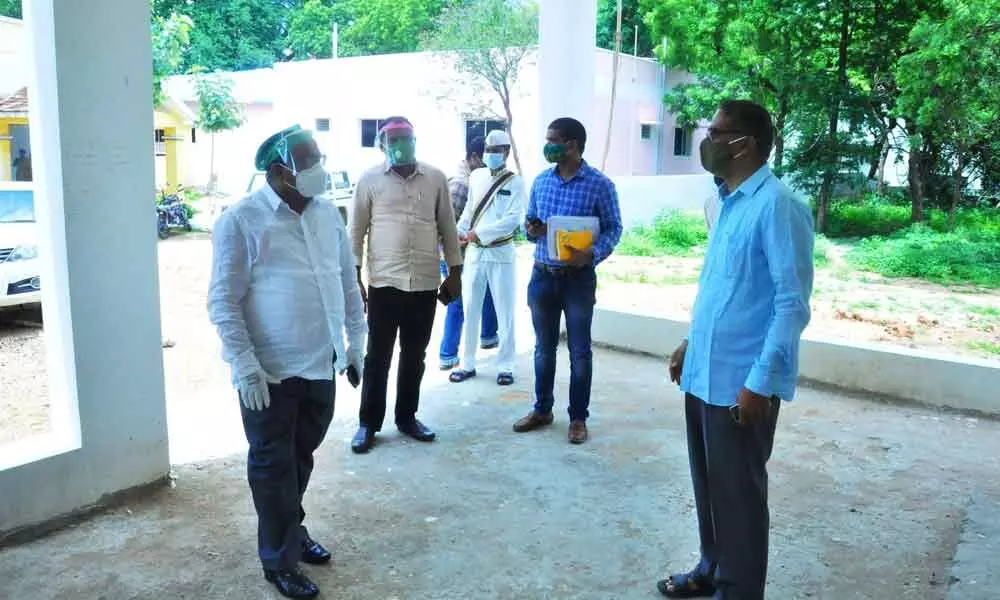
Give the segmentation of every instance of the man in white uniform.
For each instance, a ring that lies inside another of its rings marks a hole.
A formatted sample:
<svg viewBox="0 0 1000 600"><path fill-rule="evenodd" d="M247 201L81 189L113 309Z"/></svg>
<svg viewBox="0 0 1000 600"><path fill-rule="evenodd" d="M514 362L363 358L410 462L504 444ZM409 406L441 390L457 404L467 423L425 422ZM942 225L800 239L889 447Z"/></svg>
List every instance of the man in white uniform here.
<svg viewBox="0 0 1000 600"><path fill-rule="evenodd" d="M462 292L465 310L464 350L461 367L450 375L450 381L457 383L476 376L476 362L477 338L487 284L492 293L498 322L499 350L497 360L497 384L510 386L514 381L513 373L515 358L514 320L516 265L516 254L513 242L515 232L523 218L526 195L523 179L508 170L505 164L510 152L510 137L506 132L494 130L487 135L483 160L486 166L470 173L468 199L458 226L459 239L467 245Z"/></svg>
<svg viewBox="0 0 1000 600"><path fill-rule="evenodd" d="M351 244L339 211L330 203L314 198L326 190L324 159L310 133L295 125L267 139L257 152L256 169L267 172L267 184L221 214L212 231L213 263L208 298L209 319L217 328L241 403L242 420L249 445L248 476L258 520L258 552L266 578L287 598L312 598L318 594L318 587L299 570L298 563L323 564L331 559L330 553L310 537L303 524L302 500L313 468L313 453L322 441L333 416L335 395L334 371L361 370L367 325L356 276Z"/></svg>

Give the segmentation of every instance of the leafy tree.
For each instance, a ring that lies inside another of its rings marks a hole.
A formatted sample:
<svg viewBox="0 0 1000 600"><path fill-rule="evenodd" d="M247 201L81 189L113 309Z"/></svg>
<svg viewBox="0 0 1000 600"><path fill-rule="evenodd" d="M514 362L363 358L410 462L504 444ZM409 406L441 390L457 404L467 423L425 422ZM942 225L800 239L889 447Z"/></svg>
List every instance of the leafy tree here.
<svg viewBox="0 0 1000 600"><path fill-rule="evenodd" d="M447 52L454 57L457 70L472 76L472 85L479 84L493 90L502 105L508 131L511 135L511 148L517 171L522 171L516 142L512 133L513 115L511 111L511 96L517 85L522 63L537 42L538 34L538 6L532 1L511 2L507 0L474 0L442 11L435 23L435 31L424 38L424 46L428 49Z"/></svg>
<svg viewBox="0 0 1000 600"><path fill-rule="evenodd" d="M320 0L306 0L302 7L295 11L291 15L286 42L287 46L294 52L296 57L328 58L332 56L332 27L338 11L331 5Z"/></svg>
<svg viewBox="0 0 1000 600"><path fill-rule="evenodd" d="M643 13L641 9L641 0L623 0L622 19L622 52L630 54L634 53L641 57L652 57L655 44L652 39L650 30L643 21ZM617 0L599 0L597 16L597 43L598 47L614 51L615 36L617 21ZM636 28L638 32L638 37L636 41Z"/></svg>
<svg viewBox="0 0 1000 600"><path fill-rule="evenodd" d="M19 19L23 18L22 11L22 0L0 0L0 16L1 16Z"/></svg>
<svg viewBox="0 0 1000 600"><path fill-rule="evenodd" d="M187 15L195 24L191 36L191 47L180 67L180 72L186 72L198 65L211 71L222 70L228 71L268 67L281 57L288 23L292 12L302 4L301 0L154 0L154 14L166 18L172 13Z"/></svg>
<svg viewBox="0 0 1000 600"><path fill-rule="evenodd" d="M190 45L190 32L193 24L189 16L172 13L166 18L153 13L151 21L151 31L153 62L153 99L155 107L159 107L165 100L162 89L162 81L165 77L178 72Z"/></svg>
<svg viewBox="0 0 1000 600"><path fill-rule="evenodd" d="M419 48L421 38L433 31L436 21L446 7L453 5L458 6L469 4L468 0L457 2L446 0L341 0L334 4L336 20L340 26L340 55L353 56L392 53L413 52Z"/></svg>
<svg viewBox="0 0 1000 600"><path fill-rule="evenodd" d="M199 108L197 126L211 135L210 171L209 191L214 190L216 179L214 163L215 134L239 127L243 122L242 106L236 101L233 95L233 81L227 77L217 74L199 74L196 78L195 85Z"/></svg>
<svg viewBox="0 0 1000 600"><path fill-rule="evenodd" d="M910 38L915 51L899 61L897 75L902 91L899 101L900 112L912 115L921 133L950 142L954 178L949 222L954 223L955 212L963 196L970 159L977 148L995 141L988 138L996 129L995 124L1000 116L1000 0L946 0L947 16L941 19L926 17L913 29Z"/></svg>

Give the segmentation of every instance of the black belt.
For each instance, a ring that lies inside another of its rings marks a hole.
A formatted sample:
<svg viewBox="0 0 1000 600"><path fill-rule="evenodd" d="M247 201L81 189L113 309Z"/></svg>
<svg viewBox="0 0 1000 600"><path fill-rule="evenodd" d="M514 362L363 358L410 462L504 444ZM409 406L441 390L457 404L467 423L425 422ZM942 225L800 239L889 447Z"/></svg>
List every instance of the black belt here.
<svg viewBox="0 0 1000 600"><path fill-rule="evenodd" d="M494 248L503 246L512 243L514 239L514 235L510 234L491 243L492 244L485 245L478 242L473 242L473 246L474 245L479 248Z"/></svg>
<svg viewBox="0 0 1000 600"><path fill-rule="evenodd" d="M557 277L577 274L593 268L591 265L581 267L568 265L549 265L544 263L536 262L535 261L534 266L535 269Z"/></svg>

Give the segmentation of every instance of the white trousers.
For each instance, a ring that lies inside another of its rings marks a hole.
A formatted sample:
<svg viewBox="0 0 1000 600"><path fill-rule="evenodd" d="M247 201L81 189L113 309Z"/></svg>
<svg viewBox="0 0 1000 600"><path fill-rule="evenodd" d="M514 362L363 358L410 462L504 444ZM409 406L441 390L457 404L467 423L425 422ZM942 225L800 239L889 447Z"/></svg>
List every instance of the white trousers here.
<svg viewBox="0 0 1000 600"><path fill-rule="evenodd" d="M488 284L493 300L497 317L499 342L497 360L498 373L513 373L516 357L514 322L516 263L512 262L483 262L476 260L465 264L462 276L462 300L464 312L463 348L461 369L471 371L476 369L476 352L479 346L479 336L483 305Z"/></svg>

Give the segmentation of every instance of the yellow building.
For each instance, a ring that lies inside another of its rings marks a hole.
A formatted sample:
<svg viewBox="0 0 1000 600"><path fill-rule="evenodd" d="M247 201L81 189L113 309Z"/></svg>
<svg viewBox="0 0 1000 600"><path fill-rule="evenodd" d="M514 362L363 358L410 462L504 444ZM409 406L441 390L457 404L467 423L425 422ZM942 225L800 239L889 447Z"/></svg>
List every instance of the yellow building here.
<svg viewBox="0 0 1000 600"><path fill-rule="evenodd" d="M187 181L185 177L186 156L195 140L195 114L180 102L167 98L163 105L154 111L154 123L153 142L155 157L157 188L172 192ZM12 94L0 97L0 181L14 181L14 161L21 156L31 157L29 130L28 97L26 88L22 88Z"/></svg>
<svg viewBox="0 0 1000 600"><path fill-rule="evenodd" d="M14 162L21 154L21 150L30 157L30 142L28 138L28 118L27 95L25 87L8 96L0 96L0 181L14 181Z"/></svg>

